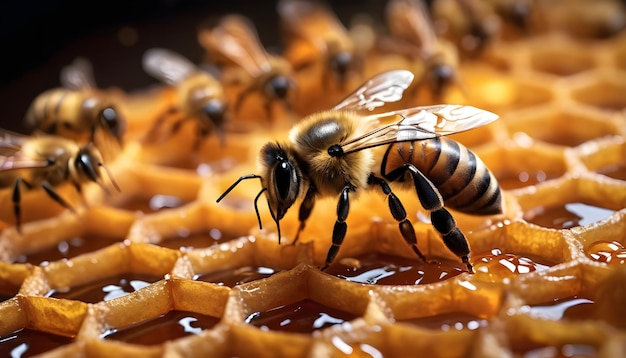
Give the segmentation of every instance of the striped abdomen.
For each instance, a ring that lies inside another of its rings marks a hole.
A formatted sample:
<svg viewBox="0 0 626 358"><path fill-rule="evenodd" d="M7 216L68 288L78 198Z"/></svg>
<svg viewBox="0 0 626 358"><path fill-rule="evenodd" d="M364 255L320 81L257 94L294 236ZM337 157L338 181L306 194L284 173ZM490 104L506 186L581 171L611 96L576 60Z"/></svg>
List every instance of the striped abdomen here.
<svg viewBox="0 0 626 358"><path fill-rule="evenodd" d="M381 167L381 174L388 180L411 183L413 182L408 172L399 177L391 177L389 173L410 163L419 169L438 189L444 200L446 206L464 213L479 215L497 214L502 212L500 187L496 179L483 162L471 151L456 141L441 136L433 139L411 142L395 143L389 146L384 156Z"/></svg>

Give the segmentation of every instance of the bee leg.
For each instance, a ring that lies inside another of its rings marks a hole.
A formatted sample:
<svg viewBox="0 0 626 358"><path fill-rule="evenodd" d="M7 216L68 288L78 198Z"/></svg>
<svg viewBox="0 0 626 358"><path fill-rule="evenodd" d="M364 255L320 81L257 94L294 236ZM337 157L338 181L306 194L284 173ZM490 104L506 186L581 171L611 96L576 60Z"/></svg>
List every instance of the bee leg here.
<svg viewBox="0 0 626 358"><path fill-rule="evenodd" d="M306 222L311 213L315 203L315 195L318 193L315 187L311 185L308 189L299 209L299 220L300 224L292 245L295 245L299 238L301 231L305 228Z"/></svg>
<svg viewBox="0 0 626 358"><path fill-rule="evenodd" d="M325 271L336 256L347 232L347 225L346 221L349 211L349 191L355 189L351 186L345 186L340 194L337 209L337 219L334 226L332 236L332 244L328 251L325 264L320 270Z"/></svg>
<svg viewBox="0 0 626 358"><path fill-rule="evenodd" d="M244 90L240 93L238 95L235 102L233 107L234 113L238 113L246 97L255 90L255 86L249 86Z"/></svg>
<svg viewBox="0 0 626 358"><path fill-rule="evenodd" d="M432 182L425 177L414 165L408 164L398 170L408 170L412 177L414 182L418 197L422 206L431 213L431 221L433 226L441 235L444 242L448 249L460 258L466 265L471 274L473 271L473 267L469 260L470 249L467 240L464 235L456 225L455 221L451 214L443 207L443 198Z"/></svg>
<svg viewBox="0 0 626 358"><path fill-rule="evenodd" d="M17 231L20 235L22 233L21 228L21 200L20 183L23 183L28 189L32 189L32 185L22 178L18 177L14 185L13 194L12 198L14 209L14 214L16 222L15 226L16 226Z"/></svg>
<svg viewBox="0 0 626 358"><path fill-rule="evenodd" d="M400 231L403 237L420 259L424 262L433 264L436 262L429 260L422 254L417 245L417 240L413 225L411 223L407 218L406 211L398 197L393 193L386 181L371 174L368 178L368 183L378 185L382 188L383 193L387 195L389 207L391 213L395 220L399 222Z"/></svg>
<svg viewBox="0 0 626 358"><path fill-rule="evenodd" d="M45 182L42 185L42 187L51 198L58 203L75 214L77 214L76 210L64 199L51 187L49 183Z"/></svg>

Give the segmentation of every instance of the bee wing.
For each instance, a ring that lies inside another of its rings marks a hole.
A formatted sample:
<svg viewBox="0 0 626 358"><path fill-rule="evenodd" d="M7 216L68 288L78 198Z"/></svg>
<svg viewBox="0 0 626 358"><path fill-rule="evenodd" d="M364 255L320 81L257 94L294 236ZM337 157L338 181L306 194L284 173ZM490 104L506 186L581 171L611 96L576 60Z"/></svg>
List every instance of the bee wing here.
<svg viewBox="0 0 626 358"><path fill-rule="evenodd" d="M186 78L196 70L196 66L188 59L180 54L173 51L162 48L152 48L145 52L142 59L142 65L145 72L159 80L170 85L176 85Z"/></svg>
<svg viewBox="0 0 626 358"><path fill-rule="evenodd" d="M0 172L3 171L15 169L29 168L44 167L48 165L48 162L43 160L35 160L27 158L22 154L21 150L24 143L28 140L27 136L2 129L0 129Z"/></svg>
<svg viewBox="0 0 626 358"><path fill-rule="evenodd" d="M347 30L331 10L329 7L318 1L304 0L280 0L277 6L277 9L284 26L287 31L312 43L315 47L321 51L327 51L327 46L330 41L347 43L351 42Z"/></svg>
<svg viewBox="0 0 626 358"><path fill-rule="evenodd" d="M97 88L91 62L85 58L81 57L78 57L70 64L63 67L60 73L60 81L63 87L74 90L89 89Z"/></svg>
<svg viewBox="0 0 626 358"><path fill-rule="evenodd" d="M358 137L347 141L341 145L345 153L354 152L364 149L397 142L422 140L461 132L488 124L496 120L499 116L491 112L470 106L442 104L438 105L416 107L369 116L363 119L371 121L394 116L401 116L400 120L390 124L377 127Z"/></svg>
<svg viewBox="0 0 626 358"><path fill-rule="evenodd" d="M388 103L399 101L402 97L404 92L414 79L414 75L410 71L404 70L391 70L377 75L371 78L355 91L334 107L335 110L353 110L357 111L365 109L371 111Z"/></svg>
<svg viewBox="0 0 626 358"><path fill-rule="evenodd" d="M425 55L429 55L433 53L437 46L437 38L431 18L426 5L423 0L391 0L386 7L387 19L389 30L392 36L405 40L413 44L420 46Z"/></svg>
<svg viewBox="0 0 626 358"><path fill-rule="evenodd" d="M198 37L200 44L208 51L217 53L240 66L252 76L257 78L260 74L271 71L271 65L269 61L269 55L262 46L257 32L251 22L244 17L239 15L228 15L221 20L218 25L209 29L205 28L200 30Z"/></svg>

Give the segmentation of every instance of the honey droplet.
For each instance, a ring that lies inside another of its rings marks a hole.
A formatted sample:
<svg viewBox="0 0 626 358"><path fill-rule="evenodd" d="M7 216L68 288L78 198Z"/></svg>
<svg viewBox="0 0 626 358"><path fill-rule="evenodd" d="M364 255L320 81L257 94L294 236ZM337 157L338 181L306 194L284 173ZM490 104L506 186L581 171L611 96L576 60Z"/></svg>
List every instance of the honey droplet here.
<svg viewBox="0 0 626 358"><path fill-rule="evenodd" d="M622 163L615 164L604 167L599 170L598 169L598 173L612 178L620 180L625 180L626 182L626 162L622 162Z"/></svg>
<svg viewBox="0 0 626 358"><path fill-rule="evenodd" d="M620 243L616 241L596 241L590 245L585 251L586 255L593 260L604 263L620 265L626 263L626 248Z"/></svg>
<svg viewBox="0 0 626 358"><path fill-rule="evenodd" d="M246 319L246 323L252 324L264 330L282 331L296 333L311 333L316 330L322 329L337 324L341 324L347 322L356 318L356 315L323 305L309 299L307 299L294 303L273 308L263 312L256 312L250 315Z"/></svg>

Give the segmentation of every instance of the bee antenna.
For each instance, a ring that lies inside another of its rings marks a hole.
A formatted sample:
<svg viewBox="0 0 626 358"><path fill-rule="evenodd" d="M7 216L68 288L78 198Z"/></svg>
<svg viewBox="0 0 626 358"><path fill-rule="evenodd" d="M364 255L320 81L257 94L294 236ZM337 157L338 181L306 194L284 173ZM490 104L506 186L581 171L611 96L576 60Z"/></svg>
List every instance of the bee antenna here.
<svg viewBox="0 0 626 358"><path fill-rule="evenodd" d="M260 179L262 177L259 175L253 174L249 174L240 177L228 188L226 190L216 201L218 203L236 187L241 181L249 179L258 178Z"/></svg>
<svg viewBox="0 0 626 358"><path fill-rule="evenodd" d="M268 189L266 188L262 188L262 189L257 195L254 200L254 205L257 218L259 225L259 229L262 229L262 224L258 208L258 200L262 194L264 192Z"/></svg>
<svg viewBox="0 0 626 358"><path fill-rule="evenodd" d="M104 169L108 176L110 181L116 190L119 192L121 191L118 185L114 179L110 171L104 164L100 163L98 163L98 166L102 167ZM107 191L106 188L105 191ZM103 187L104 189L104 186Z"/></svg>

